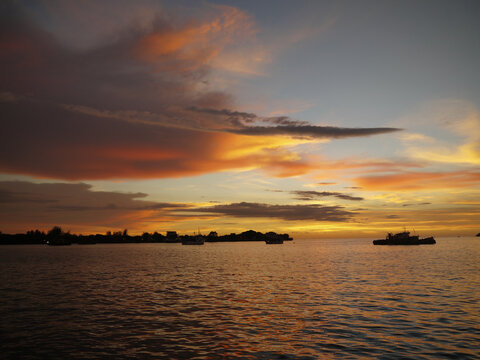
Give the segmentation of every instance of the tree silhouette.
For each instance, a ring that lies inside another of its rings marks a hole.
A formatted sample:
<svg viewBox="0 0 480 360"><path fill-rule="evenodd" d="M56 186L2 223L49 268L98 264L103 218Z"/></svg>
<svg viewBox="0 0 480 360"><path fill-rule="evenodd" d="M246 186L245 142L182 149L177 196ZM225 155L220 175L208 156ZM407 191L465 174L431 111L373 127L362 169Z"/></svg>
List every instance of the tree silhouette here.
<svg viewBox="0 0 480 360"><path fill-rule="evenodd" d="M63 235L63 231L62 231L61 227L57 226L55 226L50 230L48 231L47 236L49 238L57 238L62 236Z"/></svg>

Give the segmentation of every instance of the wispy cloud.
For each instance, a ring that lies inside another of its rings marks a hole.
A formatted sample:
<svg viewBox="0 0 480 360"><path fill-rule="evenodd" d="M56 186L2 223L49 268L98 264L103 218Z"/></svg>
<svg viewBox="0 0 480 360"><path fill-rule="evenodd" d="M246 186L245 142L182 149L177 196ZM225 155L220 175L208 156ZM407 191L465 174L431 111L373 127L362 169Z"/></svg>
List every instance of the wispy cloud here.
<svg viewBox="0 0 480 360"><path fill-rule="evenodd" d="M427 205L431 205L431 203L429 202L423 202L421 203L410 203L402 204L403 207L418 206Z"/></svg>
<svg viewBox="0 0 480 360"><path fill-rule="evenodd" d="M424 190L428 191L436 189L441 189L462 188L476 186L480 183L480 172L474 171L419 172L413 172L409 171L405 172L382 175L364 176L355 178L354 182L366 190L381 191L401 191Z"/></svg>
<svg viewBox="0 0 480 360"><path fill-rule="evenodd" d="M313 200L325 197L333 197L344 200L357 201L365 200L364 198L356 196L352 196L350 195L337 192L329 192L325 191L321 192L317 191L306 191L299 190L290 192L295 195L297 200Z"/></svg>
<svg viewBox="0 0 480 360"><path fill-rule="evenodd" d="M208 6L211 10L211 18L207 20L193 20L181 27L165 26L161 28L157 27L154 31L141 38L135 48L135 52L138 57L153 64L158 71L170 71L181 72L197 70L202 66L207 64L212 67L226 69L237 72L256 73L255 69L245 61L239 62L245 57L239 56L230 56L229 44L247 43L249 39L255 36L256 31L254 23L250 16L245 12L235 7L222 5L212 5Z"/></svg>
<svg viewBox="0 0 480 360"><path fill-rule="evenodd" d="M414 115L410 121L414 121L418 118L422 118L422 121L428 125L435 127L436 132L441 132L446 134L439 138L419 133L407 134L401 137L406 147L406 154L412 158L435 163L439 163L463 165L480 165L480 112L474 105L466 101L454 100L444 100L430 103L418 114Z"/></svg>
<svg viewBox="0 0 480 360"><path fill-rule="evenodd" d="M191 107L187 109L195 113L209 114L225 120L220 123L230 124L230 128L225 129L230 132L243 135L258 136L272 136L281 135L285 136L327 139L342 138L374 135L388 133L403 130L398 128L346 128L331 126L322 126L312 125L307 122L293 119L287 116L262 117L252 113L235 111L224 109L221 110L205 108ZM271 125L269 126L259 126L258 123L263 123Z"/></svg>
<svg viewBox="0 0 480 360"><path fill-rule="evenodd" d="M329 139L336 138L343 138L365 136L375 135L389 133L402 130L397 128L346 128L330 126L300 125L287 125L283 126L276 126L272 127L258 126L254 126L231 130L234 133L246 135L252 135L269 136L278 135L297 136L311 138Z"/></svg>

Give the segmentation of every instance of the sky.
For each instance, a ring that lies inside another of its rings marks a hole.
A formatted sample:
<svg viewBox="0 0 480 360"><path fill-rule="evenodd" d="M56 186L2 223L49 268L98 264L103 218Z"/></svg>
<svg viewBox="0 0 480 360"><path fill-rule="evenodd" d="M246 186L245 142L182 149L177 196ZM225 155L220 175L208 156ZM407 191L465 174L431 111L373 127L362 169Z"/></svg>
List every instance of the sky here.
<svg viewBox="0 0 480 360"><path fill-rule="evenodd" d="M185 234L214 231L224 234L249 230L285 232L296 238L323 238L382 237L387 232L414 231L426 236L472 236L480 231L480 10L477 0L370 1L125 1L5 0L0 5L0 232L15 233L34 229L47 230L56 225L75 233L102 233L127 229L131 233L178 231Z"/></svg>

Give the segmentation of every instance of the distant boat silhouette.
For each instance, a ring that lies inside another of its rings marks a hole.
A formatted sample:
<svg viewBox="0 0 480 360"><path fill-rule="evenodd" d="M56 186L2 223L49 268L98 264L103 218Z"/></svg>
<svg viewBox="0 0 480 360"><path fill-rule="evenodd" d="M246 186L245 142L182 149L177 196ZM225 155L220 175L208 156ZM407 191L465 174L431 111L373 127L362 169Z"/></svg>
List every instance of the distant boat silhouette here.
<svg viewBox="0 0 480 360"><path fill-rule="evenodd" d="M373 245L413 245L432 244L436 244L435 238L431 237L420 239L418 235L410 235L410 232L404 231L393 235L390 233L388 233L385 239L373 240Z"/></svg>
<svg viewBox="0 0 480 360"><path fill-rule="evenodd" d="M46 242L47 245L52 246L66 246L71 245L71 242L63 238L58 238L56 239L51 239Z"/></svg>
<svg viewBox="0 0 480 360"><path fill-rule="evenodd" d="M281 239L269 239L265 240L266 244L283 244L284 241Z"/></svg>

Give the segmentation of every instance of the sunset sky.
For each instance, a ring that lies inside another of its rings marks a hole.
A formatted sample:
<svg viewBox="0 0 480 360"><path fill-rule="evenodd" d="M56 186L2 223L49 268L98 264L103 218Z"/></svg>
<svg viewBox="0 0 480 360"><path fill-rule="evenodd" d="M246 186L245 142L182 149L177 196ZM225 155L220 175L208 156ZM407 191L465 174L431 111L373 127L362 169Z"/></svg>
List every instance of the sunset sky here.
<svg viewBox="0 0 480 360"><path fill-rule="evenodd" d="M8 234L33 229L47 230L56 225L76 233L103 233L127 228L131 234L172 230L184 233L216 231L220 234L249 230L287 232L295 238L379 237L408 228L426 236L474 235L480 231L480 0L351 1L122 1L9 0L0 2L0 231Z"/></svg>

